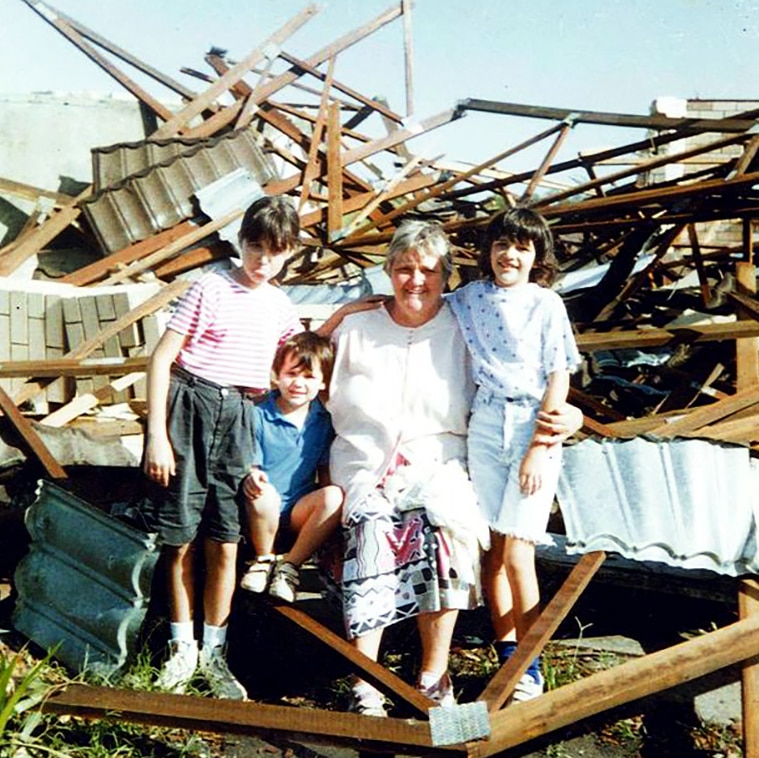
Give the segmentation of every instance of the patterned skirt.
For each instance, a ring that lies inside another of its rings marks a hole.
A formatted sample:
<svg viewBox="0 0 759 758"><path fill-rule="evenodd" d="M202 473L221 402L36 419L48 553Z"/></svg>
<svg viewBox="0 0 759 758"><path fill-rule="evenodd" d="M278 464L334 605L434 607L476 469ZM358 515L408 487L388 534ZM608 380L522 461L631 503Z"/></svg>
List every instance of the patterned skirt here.
<svg viewBox="0 0 759 758"><path fill-rule="evenodd" d="M368 496L343 528L342 559L332 572L340 587L347 637L351 639L421 613L452 609L473 609L482 603L479 579L479 551L474 551L452 535L448 528L432 525L424 508L400 511L391 509L381 490L376 490Z"/></svg>

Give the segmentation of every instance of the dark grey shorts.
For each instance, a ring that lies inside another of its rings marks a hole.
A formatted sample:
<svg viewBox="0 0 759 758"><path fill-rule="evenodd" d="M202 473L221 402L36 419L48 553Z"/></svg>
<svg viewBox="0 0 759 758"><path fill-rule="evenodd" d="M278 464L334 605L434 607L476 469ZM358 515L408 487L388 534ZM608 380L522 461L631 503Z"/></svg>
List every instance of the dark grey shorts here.
<svg viewBox="0 0 759 758"><path fill-rule="evenodd" d="M168 431L176 460L176 474L154 502L149 519L151 527L165 544L177 546L191 543L199 534L219 542L238 542L240 538L240 517L239 492L242 481L252 465L255 447L253 401L234 387L224 387L203 379L174 365L172 372L168 398Z"/></svg>

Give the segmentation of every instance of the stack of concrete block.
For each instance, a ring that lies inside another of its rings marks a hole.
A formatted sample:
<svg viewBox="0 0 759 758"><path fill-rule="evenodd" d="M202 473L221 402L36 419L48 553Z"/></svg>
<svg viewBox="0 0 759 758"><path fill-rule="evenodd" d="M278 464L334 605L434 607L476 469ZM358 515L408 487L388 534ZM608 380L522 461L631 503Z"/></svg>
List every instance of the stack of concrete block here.
<svg viewBox="0 0 759 758"><path fill-rule="evenodd" d="M96 339L99 332L124 316L132 309L156 293L160 285L151 283L84 288L44 281L21 281L14 279L0 279L0 364L10 361L42 361L61 358L80 349L83 343ZM165 315L158 313L147 316L128 326L87 354L87 358L123 358L150 353L162 333ZM43 400L55 404L66 403L76 396L108 385L112 378L106 375L95 375L91 377L59 378L45 388ZM144 382L140 382L119 393L114 401L120 402L145 395ZM23 378L0 378L0 387L13 396L27 380Z"/></svg>

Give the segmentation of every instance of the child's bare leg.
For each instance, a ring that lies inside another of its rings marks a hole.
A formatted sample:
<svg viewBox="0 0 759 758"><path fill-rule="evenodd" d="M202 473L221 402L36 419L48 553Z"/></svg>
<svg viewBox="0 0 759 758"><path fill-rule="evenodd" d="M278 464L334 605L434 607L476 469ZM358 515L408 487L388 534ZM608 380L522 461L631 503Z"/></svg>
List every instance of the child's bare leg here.
<svg viewBox="0 0 759 758"><path fill-rule="evenodd" d="M504 544L504 562L512 594L514 613L514 621L517 639L522 639L539 615L540 611L540 602L539 587L535 563L535 545L525 540L506 536Z"/></svg>
<svg viewBox="0 0 759 758"><path fill-rule="evenodd" d="M246 510L250 542L257 556L270 555L273 551L279 524L280 508L281 501L278 493L272 485L264 484L258 497L246 500Z"/></svg>
<svg viewBox="0 0 759 758"><path fill-rule="evenodd" d="M236 583L236 560L238 547L237 543L222 543L206 538L205 545L206 571L206 578L204 590L204 616L207 624L219 627L225 626L230 615L232 600Z"/></svg>
<svg viewBox="0 0 759 758"><path fill-rule="evenodd" d="M340 521L343 496L341 488L333 485L328 485L312 492L300 499L293 509L291 515L291 528L297 535L296 541L283 560L297 567L301 566L325 541L336 529Z"/></svg>
<svg viewBox="0 0 759 758"><path fill-rule="evenodd" d="M165 546L164 550L167 567L169 618L171 622L192 622L194 615L194 542L179 546Z"/></svg>
<svg viewBox="0 0 759 758"><path fill-rule="evenodd" d="M490 611L495 640L503 641L507 640L515 641L517 637L511 588L505 565L505 539L503 535L491 532L491 549L485 554L484 569L484 580L486 597Z"/></svg>

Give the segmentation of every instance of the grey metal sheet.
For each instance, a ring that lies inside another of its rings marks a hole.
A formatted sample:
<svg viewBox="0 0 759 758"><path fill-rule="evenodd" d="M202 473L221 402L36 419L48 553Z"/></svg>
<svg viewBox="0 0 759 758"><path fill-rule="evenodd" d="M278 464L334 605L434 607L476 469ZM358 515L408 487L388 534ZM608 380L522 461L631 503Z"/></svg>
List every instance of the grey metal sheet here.
<svg viewBox="0 0 759 758"><path fill-rule="evenodd" d="M722 574L735 575L759 572L756 536L756 519L759 477L759 469L746 448L699 439L662 440L639 437L628 440L590 439L566 447L557 496L566 527L568 552L603 550L641 561L656 561L684 568L708 569Z"/></svg>

